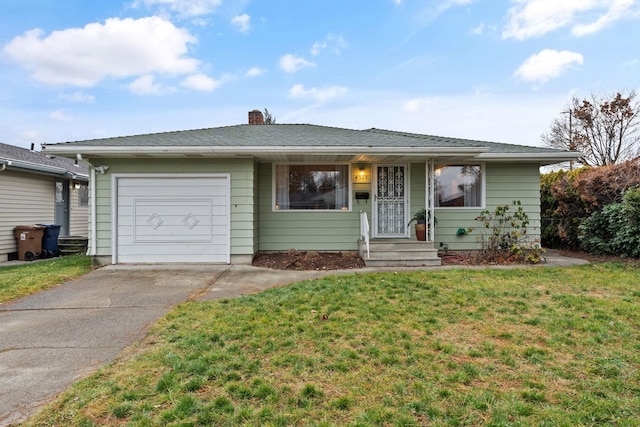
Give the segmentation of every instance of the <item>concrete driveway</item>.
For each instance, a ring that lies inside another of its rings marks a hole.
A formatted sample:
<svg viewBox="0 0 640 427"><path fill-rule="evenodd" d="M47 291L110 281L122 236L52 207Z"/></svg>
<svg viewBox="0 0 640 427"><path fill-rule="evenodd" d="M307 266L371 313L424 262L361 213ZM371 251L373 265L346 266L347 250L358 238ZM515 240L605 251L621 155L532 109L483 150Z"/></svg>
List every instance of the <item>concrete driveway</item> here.
<svg viewBox="0 0 640 427"><path fill-rule="evenodd" d="M329 271L278 271L247 266L183 265L179 266L163 265L131 266L105 266L84 276L56 287L0 306L0 427L17 423L36 413L41 406L47 403L74 382L115 359L128 346L145 336L150 326L177 304L188 300L202 301L236 297L303 280L338 274L366 273L386 270L401 271L416 268L366 268L355 270ZM560 266L580 264L586 261L554 256L549 265Z"/></svg>
<svg viewBox="0 0 640 427"><path fill-rule="evenodd" d="M128 346L145 336L150 326L177 304L188 300L201 301L235 297L302 280L327 275L331 272L292 272L268 270L249 266L183 265L178 266L166 265L104 266L77 279L48 290L11 302L0 305L0 426L4 427L25 420L74 382L115 359Z"/></svg>

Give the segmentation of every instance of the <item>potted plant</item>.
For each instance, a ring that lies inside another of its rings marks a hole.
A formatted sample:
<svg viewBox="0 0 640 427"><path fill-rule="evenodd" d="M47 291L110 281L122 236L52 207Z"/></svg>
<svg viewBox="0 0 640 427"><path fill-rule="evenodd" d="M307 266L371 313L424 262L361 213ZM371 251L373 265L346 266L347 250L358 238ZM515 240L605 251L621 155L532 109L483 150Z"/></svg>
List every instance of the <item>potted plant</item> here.
<svg viewBox="0 0 640 427"><path fill-rule="evenodd" d="M408 227L414 220L416 223L415 228L415 232L417 240L422 241L426 241L426 222L429 214L427 212L425 208L422 208L417 211L408 223Z"/></svg>

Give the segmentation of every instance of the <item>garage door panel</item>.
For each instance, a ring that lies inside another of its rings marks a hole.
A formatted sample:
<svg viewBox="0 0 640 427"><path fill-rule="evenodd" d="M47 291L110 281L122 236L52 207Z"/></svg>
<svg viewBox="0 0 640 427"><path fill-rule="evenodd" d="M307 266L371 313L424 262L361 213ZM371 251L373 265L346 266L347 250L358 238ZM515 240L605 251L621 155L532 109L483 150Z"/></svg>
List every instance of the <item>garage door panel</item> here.
<svg viewBox="0 0 640 427"><path fill-rule="evenodd" d="M229 176L219 176L217 177L162 177L125 177L118 179L118 225L117 229L118 251L118 262L229 262L230 251Z"/></svg>
<svg viewBox="0 0 640 427"><path fill-rule="evenodd" d="M202 247L196 250L187 244L182 245L180 244L175 244L173 256L178 257L182 257L185 259L190 259L190 257L201 255L224 255L226 251L222 247L217 251L212 251L208 248ZM152 245L147 247L142 251L130 248L124 250L122 255L130 255L149 256L151 255L162 256L166 255L166 251L161 247L157 245ZM158 261L162 263L167 261ZM192 257L191 261L195 261ZM149 262L156 262L154 261L146 261Z"/></svg>

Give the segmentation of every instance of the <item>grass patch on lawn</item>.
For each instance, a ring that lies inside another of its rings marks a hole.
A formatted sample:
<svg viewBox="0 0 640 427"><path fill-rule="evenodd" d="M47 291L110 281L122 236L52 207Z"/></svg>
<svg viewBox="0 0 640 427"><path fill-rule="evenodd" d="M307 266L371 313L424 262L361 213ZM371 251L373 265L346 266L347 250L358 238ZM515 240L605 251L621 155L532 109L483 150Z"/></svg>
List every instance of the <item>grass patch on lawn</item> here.
<svg viewBox="0 0 640 427"><path fill-rule="evenodd" d="M562 426L599 425L636 426L640 424L640 271L634 268L610 264L561 269L545 268L494 270L463 269L335 276L296 284L237 299L181 305L155 325L147 339L127 356L72 387L28 424L35 425L235 426L246 425L282 426L295 425L331 426L506 425Z"/></svg>
<svg viewBox="0 0 640 427"><path fill-rule="evenodd" d="M28 264L4 267L0 267L0 303L28 295L57 285L87 273L92 269L90 257L78 255L55 258L45 261L33 262Z"/></svg>

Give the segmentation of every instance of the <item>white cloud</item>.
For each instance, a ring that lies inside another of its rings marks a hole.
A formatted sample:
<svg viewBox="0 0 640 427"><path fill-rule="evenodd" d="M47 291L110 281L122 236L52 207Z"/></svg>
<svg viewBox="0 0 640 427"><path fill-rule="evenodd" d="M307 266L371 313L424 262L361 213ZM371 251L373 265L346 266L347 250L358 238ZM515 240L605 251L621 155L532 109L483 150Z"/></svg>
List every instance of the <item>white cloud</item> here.
<svg viewBox="0 0 640 427"><path fill-rule="evenodd" d="M337 55L341 54L342 50L348 47L348 43L344 39L342 36L332 34L328 34L324 40L314 43L311 48L310 52L314 57L320 54L321 52L326 50Z"/></svg>
<svg viewBox="0 0 640 427"><path fill-rule="evenodd" d="M98 23L91 23L82 28L72 28L60 31L56 31L45 37L43 31L39 29L31 30L15 38L4 46L4 52L12 59L31 71L33 78L47 84L62 84L86 87L91 87L106 78L123 78L151 73L180 74L192 73L199 64L198 60L187 57L188 45L197 41L187 31L176 27L170 21L157 17L148 17L139 19L123 19L115 18L107 19L104 24Z"/></svg>
<svg viewBox="0 0 640 427"><path fill-rule="evenodd" d="M91 104L95 102L95 96L79 91L72 93L62 94L58 97L71 102L83 104Z"/></svg>
<svg viewBox="0 0 640 427"><path fill-rule="evenodd" d="M186 79L181 82L181 86L191 89L201 91L210 92L222 85L223 82L214 79L204 74L200 74L189 75Z"/></svg>
<svg viewBox="0 0 640 427"><path fill-rule="evenodd" d="M247 71L246 74L247 77L256 77L261 75L265 73L266 71L263 69L259 67L253 67Z"/></svg>
<svg viewBox="0 0 640 427"><path fill-rule="evenodd" d="M591 23L575 25L572 29L572 33L577 36L582 36L594 33L601 30L611 23L624 17L635 3L635 0L613 0L607 12Z"/></svg>
<svg viewBox="0 0 640 427"><path fill-rule="evenodd" d="M430 1L422 1L423 5L420 10L414 12L415 18L421 26L428 26L440 17L442 14L455 7L470 4L477 0L432 0Z"/></svg>
<svg viewBox="0 0 640 427"><path fill-rule="evenodd" d="M440 3L439 8L443 10L444 10L448 9L452 7L469 4L475 1L476 0L444 0Z"/></svg>
<svg viewBox="0 0 640 427"><path fill-rule="evenodd" d="M68 115L64 110L58 110L54 111L49 114L49 118L59 121L69 121L73 120L72 116Z"/></svg>
<svg viewBox="0 0 640 427"><path fill-rule="evenodd" d="M566 26L571 26L573 35L580 36L599 31L607 25L623 17L635 5L635 0L514 0L515 5L510 8L508 12L509 20L501 35L506 39L511 38L522 40L533 37L541 36L547 33ZM590 17L595 13L601 15L595 21L588 23L579 22L584 17L581 15L588 12Z"/></svg>
<svg viewBox="0 0 640 427"><path fill-rule="evenodd" d="M162 95L172 91L172 89L166 87L160 83L156 83L154 75L148 74L138 78L128 85L128 89L133 93L137 95Z"/></svg>
<svg viewBox="0 0 640 427"><path fill-rule="evenodd" d="M143 5L147 7L157 7L181 14L185 16L198 16L213 13L222 2L222 0L135 0L133 4L136 7Z"/></svg>
<svg viewBox="0 0 640 427"><path fill-rule="evenodd" d="M326 41L323 41L319 42L315 42L312 46L310 50L312 56L316 56L323 50L327 47L327 43Z"/></svg>
<svg viewBox="0 0 640 427"><path fill-rule="evenodd" d="M250 16L247 14L244 14L233 17L231 20L231 22L238 30L239 31L243 33L247 32L250 28Z"/></svg>
<svg viewBox="0 0 640 427"><path fill-rule="evenodd" d="M485 26L484 22L481 22L480 24L472 29L471 30L471 34L476 35L480 35L484 34L485 30Z"/></svg>
<svg viewBox="0 0 640 427"><path fill-rule="evenodd" d="M296 84L290 89L289 94L290 98L312 99L318 102L324 102L342 95L347 92L347 88L335 85L322 88L315 88L305 89L303 84Z"/></svg>
<svg viewBox="0 0 640 427"><path fill-rule="evenodd" d="M298 71L301 69L315 66L315 63L306 60L302 57L299 57L292 54L288 54L280 57L280 68L284 71L288 73L293 73Z"/></svg>
<svg viewBox="0 0 640 427"><path fill-rule="evenodd" d="M583 56L579 53L568 51L561 51L546 49L531 56L516 70L515 75L525 81L543 83L551 79L559 76L570 67L575 64L583 64Z"/></svg>

